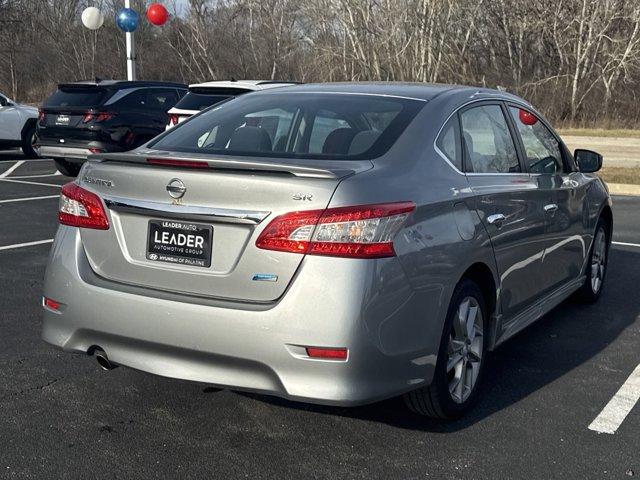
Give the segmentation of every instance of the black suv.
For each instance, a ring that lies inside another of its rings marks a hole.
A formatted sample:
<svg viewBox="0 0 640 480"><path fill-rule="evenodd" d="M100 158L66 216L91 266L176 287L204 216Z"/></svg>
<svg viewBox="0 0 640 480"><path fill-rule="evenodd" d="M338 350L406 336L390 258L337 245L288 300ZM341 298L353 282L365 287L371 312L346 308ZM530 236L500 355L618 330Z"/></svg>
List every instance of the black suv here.
<svg viewBox="0 0 640 480"><path fill-rule="evenodd" d="M37 131L36 148L40 156L53 158L59 171L64 175L76 176L88 155L95 153L128 151L143 144L164 131L169 118L167 113L187 91L186 85L168 82L99 80L94 82L80 82L60 84L57 90L44 103L40 110Z"/></svg>

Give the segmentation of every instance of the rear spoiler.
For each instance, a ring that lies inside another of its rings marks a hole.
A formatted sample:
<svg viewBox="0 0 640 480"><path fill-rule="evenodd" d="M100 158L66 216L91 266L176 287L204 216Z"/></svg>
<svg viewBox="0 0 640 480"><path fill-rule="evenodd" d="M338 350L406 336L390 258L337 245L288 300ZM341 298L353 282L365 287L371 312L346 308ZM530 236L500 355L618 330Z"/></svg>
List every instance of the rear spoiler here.
<svg viewBox="0 0 640 480"><path fill-rule="evenodd" d="M288 159L284 162L278 159L261 161L249 158L243 159L236 157L231 158L215 157L208 155L177 156L166 152L144 151L134 153L130 152L122 153L101 153L88 156L88 160L98 162L118 162L157 165L176 168L199 168L217 170L268 172L282 173L302 177L333 179L340 179L372 168L373 164L369 161L311 160Z"/></svg>

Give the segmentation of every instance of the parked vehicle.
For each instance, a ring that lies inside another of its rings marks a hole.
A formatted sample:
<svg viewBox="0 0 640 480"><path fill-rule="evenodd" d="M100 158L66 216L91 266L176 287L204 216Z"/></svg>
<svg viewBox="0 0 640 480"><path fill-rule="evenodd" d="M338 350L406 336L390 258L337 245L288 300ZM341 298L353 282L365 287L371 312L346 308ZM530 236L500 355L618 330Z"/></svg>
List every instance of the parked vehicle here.
<svg viewBox="0 0 640 480"><path fill-rule="evenodd" d="M21 148L25 156L29 158L33 158L37 156L33 148L38 112L36 108L25 105L17 104L0 92L0 149Z"/></svg>
<svg viewBox="0 0 640 480"><path fill-rule="evenodd" d="M232 80L228 81L215 81L190 85L189 91L169 112L169 122L166 129L169 129L206 108L228 99L250 92L292 85L296 84L292 82L271 81L263 80Z"/></svg>
<svg viewBox="0 0 640 480"><path fill-rule="evenodd" d="M489 89L415 84L364 84L297 85L246 95L203 113L130 153L100 155L86 165L81 179L61 189L60 224L45 277L43 340L69 351L95 354L106 369L120 364L152 373L324 404L355 405L403 394L410 409L443 419L459 417L474 401L489 352L572 295L593 303L602 293L613 226L611 203L604 181L592 174L602 166L602 156L588 150L569 152L558 135L532 106L517 96Z"/></svg>
<svg viewBox="0 0 640 480"><path fill-rule="evenodd" d="M37 126L37 150L41 156L53 158L58 170L65 175L76 176L88 155L96 153L128 151L141 145L163 132L168 119L168 111L187 92L186 85L168 82L99 80L92 82L81 82L60 84L57 90L43 104Z"/></svg>

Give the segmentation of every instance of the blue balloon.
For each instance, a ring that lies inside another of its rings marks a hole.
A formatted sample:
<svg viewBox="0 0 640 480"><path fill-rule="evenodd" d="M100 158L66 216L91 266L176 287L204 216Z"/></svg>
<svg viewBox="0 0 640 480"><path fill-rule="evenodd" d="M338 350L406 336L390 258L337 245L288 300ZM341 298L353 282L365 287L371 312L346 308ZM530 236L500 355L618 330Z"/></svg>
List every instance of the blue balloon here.
<svg viewBox="0 0 640 480"><path fill-rule="evenodd" d="M134 32L137 28L139 24L140 18L139 14L135 10L128 8L122 8L116 15L116 23L119 28L125 32Z"/></svg>

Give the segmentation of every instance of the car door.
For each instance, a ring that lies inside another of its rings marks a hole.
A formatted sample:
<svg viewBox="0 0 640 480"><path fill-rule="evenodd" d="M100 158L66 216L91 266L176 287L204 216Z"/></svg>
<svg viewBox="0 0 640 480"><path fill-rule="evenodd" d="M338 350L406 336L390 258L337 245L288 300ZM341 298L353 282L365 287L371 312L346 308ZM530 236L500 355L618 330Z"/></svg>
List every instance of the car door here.
<svg viewBox="0 0 640 480"><path fill-rule="evenodd" d="M0 140L8 140L13 141L21 139L21 131L23 124L19 111L6 97L0 95Z"/></svg>
<svg viewBox="0 0 640 480"><path fill-rule="evenodd" d="M475 205L491 240L500 277L501 305L504 318L511 318L535 302L540 293L540 266L544 250L545 225L543 212L537 194L537 185L523 167L505 107L501 102L474 103L459 112L459 116L462 135L464 169L474 195Z"/></svg>
<svg viewBox="0 0 640 480"><path fill-rule="evenodd" d="M541 285L545 293L553 291L578 278L588 249L583 225L586 188L582 175L576 171L575 164L559 138L545 122L524 106L512 104L508 106L510 115L516 128L527 168L536 182L538 190L543 197L546 235L545 250L541 264Z"/></svg>

